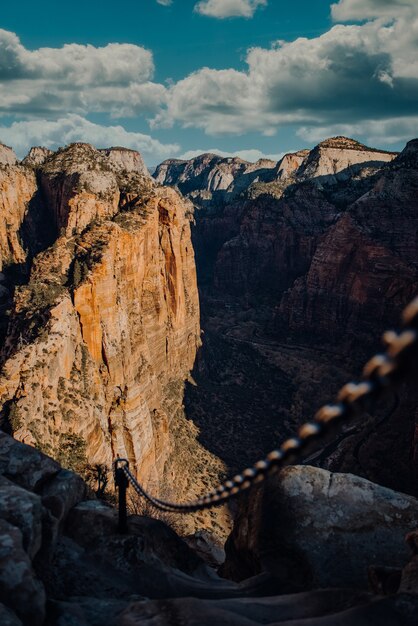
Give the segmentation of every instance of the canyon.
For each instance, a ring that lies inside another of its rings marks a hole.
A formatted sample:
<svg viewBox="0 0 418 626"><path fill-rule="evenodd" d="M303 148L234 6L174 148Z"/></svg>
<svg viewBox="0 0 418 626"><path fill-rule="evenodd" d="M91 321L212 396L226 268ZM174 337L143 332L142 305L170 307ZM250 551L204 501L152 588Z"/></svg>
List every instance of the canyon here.
<svg viewBox="0 0 418 626"><path fill-rule="evenodd" d="M223 179L226 192L213 189L214 174L227 170L240 182L246 167L239 161L205 154L186 165L171 161L157 168L156 179L177 185L196 205L193 235L201 297L203 342L193 374L197 386L187 386L186 408L201 429L200 441L235 470L270 450L271 443L292 434L299 424L323 404L329 401L344 381L359 375L367 355L378 348L381 332L396 325L398 313L418 291L417 200L418 141L412 140L401 154L380 152L341 136L323 142L311 150L285 156L275 167L261 168L236 197L228 175ZM330 448L317 458L319 465L335 471L350 471L393 488L416 494L417 464L417 394L412 392L389 398L386 406L378 407L376 415L367 417L365 428L349 430L334 449Z"/></svg>
<svg viewBox="0 0 418 626"><path fill-rule="evenodd" d="M53 151L36 146L20 163L11 149L0 143L0 468L2 508L0 544L5 547L0 614L6 624L66 624L70 616L76 626L190 623L270 624L330 624L329 613L349 625L379 619L388 610L402 623L412 624L416 606L416 553L418 453L418 399L416 385L404 386L322 449L311 454L300 467L289 468L233 505L178 518L149 519L157 514L131 495L128 535L118 535L111 471L115 457L127 458L134 474L153 495L176 501L192 499L213 488L224 477L256 461L290 435L348 380L359 376L364 360L380 347L380 334L398 323L401 310L418 292L418 140L411 140L400 154L376 150L344 137L334 137L311 149L285 155L278 163L264 159L255 163L205 153L189 161L169 159L150 175L139 153L123 148L97 149L81 142ZM106 502L94 496L99 475L110 481ZM403 541L406 534L414 556L411 564ZM15 562L22 563L22 579L13 575Z"/></svg>

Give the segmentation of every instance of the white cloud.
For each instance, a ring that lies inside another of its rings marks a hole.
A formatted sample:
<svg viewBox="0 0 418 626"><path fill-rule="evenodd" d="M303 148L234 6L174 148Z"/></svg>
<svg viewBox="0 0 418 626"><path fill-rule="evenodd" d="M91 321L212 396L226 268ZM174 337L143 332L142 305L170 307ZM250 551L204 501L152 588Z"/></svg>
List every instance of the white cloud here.
<svg viewBox="0 0 418 626"><path fill-rule="evenodd" d="M153 120L153 126L171 126L178 122L184 127L197 127L212 135L255 131L268 135L274 134L280 125L297 124L321 126L344 122L350 124L361 120L409 117L418 109L418 0L406 13L386 23L379 19L356 25L337 25L321 36L312 39L300 38L290 42L278 42L269 49L259 48L250 49L247 54L247 71L239 71L232 69L217 70L202 68L170 87L166 106Z"/></svg>
<svg viewBox="0 0 418 626"><path fill-rule="evenodd" d="M19 157L23 157L33 145L41 145L55 150L60 146L79 141L90 143L99 148L114 146L122 146L137 150L141 153L148 162L154 163L165 159L178 153L180 149L177 144L164 144L148 135L127 131L121 126L105 126L93 123L85 118L73 114L53 121L41 120L19 121L13 123L10 127L0 126L0 142L12 145Z"/></svg>
<svg viewBox="0 0 418 626"><path fill-rule="evenodd" d="M414 137L418 137L418 116L401 118L395 118L384 120L369 120L352 124L337 124L328 126L312 127L302 127L297 131L297 135L307 141L317 143L331 136L335 136L342 135L357 138L362 138L371 145L379 145L393 144L409 140Z"/></svg>
<svg viewBox="0 0 418 626"><path fill-rule="evenodd" d="M205 153L215 154L224 157L237 157L250 162L256 162L262 159L268 159L277 162L284 156L284 153L272 154L266 154L257 149L249 149L239 150L235 152L229 152L216 148L209 149L191 150L185 152L180 156L178 158L186 160L192 159Z"/></svg>
<svg viewBox="0 0 418 626"><path fill-rule="evenodd" d="M252 18L255 12L259 7L267 5L268 0L202 0L195 5L195 11L203 15L216 18L223 19L231 17L239 17Z"/></svg>
<svg viewBox="0 0 418 626"><path fill-rule="evenodd" d="M42 48L32 51L26 49L14 33L0 29L0 113L26 114L41 115L47 113L57 114L69 111L81 113L94 112L107 112L117 117L155 110L165 101L166 91L164 86L152 82L154 67L152 52L136 45L111 43L100 48L89 45L67 44L60 48Z"/></svg>
<svg viewBox="0 0 418 626"><path fill-rule="evenodd" d="M170 6L173 2L173 0L157 0L157 3L163 6Z"/></svg>
<svg viewBox="0 0 418 626"><path fill-rule="evenodd" d="M380 18L395 18L399 17L400 13L412 8L416 8L416 0L340 0L339 2L332 5L331 10L332 16L335 21L360 21L365 19Z"/></svg>

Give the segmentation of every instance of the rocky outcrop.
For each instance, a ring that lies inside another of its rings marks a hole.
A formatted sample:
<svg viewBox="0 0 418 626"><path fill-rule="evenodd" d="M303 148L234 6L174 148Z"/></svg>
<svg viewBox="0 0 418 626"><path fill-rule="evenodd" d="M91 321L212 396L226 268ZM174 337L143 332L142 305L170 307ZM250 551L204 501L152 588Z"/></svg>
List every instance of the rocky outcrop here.
<svg viewBox="0 0 418 626"><path fill-rule="evenodd" d="M183 193L187 193L196 190L200 191L205 190L209 192L224 191L228 188L233 181L235 176L241 174L248 164L240 158L224 158L214 154L207 153L199 156L189 161L169 160L158 166L154 175L157 182L165 185L169 184L178 186Z"/></svg>
<svg viewBox="0 0 418 626"><path fill-rule="evenodd" d="M368 567L396 568L400 571L408 560L409 550L404 537L414 529L418 521L418 501L413 497L397 493L351 474L335 474L309 466L297 466L286 469L268 481L266 487L250 494L248 503L242 507L233 532L227 544L227 560L223 571L238 579L244 572L246 576L267 570L287 582L302 588L325 588L338 582L345 587L368 588Z"/></svg>
<svg viewBox="0 0 418 626"><path fill-rule="evenodd" d="M41 185L44 196L58 232L70 236L81 233L94 219L112 218L118 211L119 205L120 193L115 174L108 165L106 157L87 144L73 144L67 149L58 151L54 157L46 162L41 174Z"/></svg>
<svg viewBox="0 0 418 626"><path fill-rule="evenodd" d="M285 155L278 163L275 169L275 178L282 180L287 180L294 176L306 158L309 154L309 150L302 150L295 153L290 153Z"/></svg>
<svg viewBox="0 0 418 626"><path fill-rule="evenodd" d="M310 180L315 179L319 182L328 184L335 184L351 178L363 169L375 170L390 162L398 155L398 154L369 148L356 141L343 137L335 137L322 142L309 153L297 171L296 176L297 180Z"/></svg>
<svg viewBox="0 0 418 626"><path fill-rule="evenodd" d="M293 516L297 497L303 517L297 517L295 527L286 527L280 509L279 524L284 534L276 535L269 544L270 566L276 568L274 575L266 573L238 583L222 579L162 521L135 515L129 515L127 533L118 532L118 512L102 500L97 499L78 476L61 468L56 462L34 449L19 443L3 433L0 437L0 553L0 619L5 626L62 626L70 623L79 626L131 626L137 624L172 625L174 620L189 625L234 624L238 625L277 624L300 626L308 621L320 626L340 622L352 626L362 623L377 623L389 626L412 624L418 607L418 579L414 570L415 556L409 564L409 556L400 539L400 531L411 526L417 507L416 501L400 494L380 491L379 487L342 476L333 476L334 485L330 486L331 477L312 474L310 468L287 470L281 488L270 495L289 501L288 515ZM284 553L273 553L277 545L276 540L304 550L299 556L324 571L329 564L334 576L326 575L332 584L327 588L285 593L296 581L289 579L283 582L284 574L295 562L295 554L289 549L283 566ZM361 564L366 568L370 559L375 563L390 563L392 575L396 571L397 580L389 595L364 590L364 580ZM346 574L339 558L348 561L348 573L361 572L354 585L342 587ZM240 525L240 541L248 542L257 532L251 522L244 534ZM365 526L368 513L376 523L377 538ZM409 533L408 545L415 547L414 533ZM346 510L349 502L355 510ZM302 519L307 532L302 533ZM332 500L326 498L327 487ZM269 528L278 531L270 521ZM361 563L354 563L354 554ZM317 502L325 506L318 510ZM248 544L242 546L245 555Z"/></svg>
<svg viewBox="0 0 418 626"><path fill-rule="evenodd" d="M106 150L100 150L101 154L105 155L112 169L118 172L134 172L146 177L151 177L141 155L136 151L121 147L114 147Z"/></svg>
<svg viewBox="0 0 418 626"><path fill-rule="evenodd" d="M173 159L165 161L157 167L154 176L157 182L164 185L177 186L183 194L189 195L198 208L214 208L230 201L249 188L255 181L273 178L276 164L273 160L261 159L254 164L235 157L224 158L217 155L208 153L187 161Z"/></svg>
<svg viewBox="0 0 418 626"><path fill-rule="evenodd" d="M40 626L45 623L46 612L48 623L60 624L64 616L85 615L79 605L88 604L92 613L99 613L105 601L116 604L119 614L134 600L142 597L180 596L195 592L197 596L211 595L210 578L215 578L199 558L164 524L156 520L134 516L129 520L129 535L117 534L117 511L95 498L80 478L72 473L61 469L59 465L36 450L20 443L0 432L0 542L1 548L0 600L6 607L0 606L0 616L5 616L4 623ZM215 580L215 596L225 594L234 586L229 583ZM94 623L107 624L107 614ZM77 623L90 624L90 619Z"/></svg>
<svg viewBox="0 0 418 626"><path fill-rule="evenodd" d="M9 147L1 143L0 144L0 166L12 166L17 164L17 158L13 150Z"/></svg>
<svg viewBox="0 0 418 626"><path fill-rule="evenodd" d="M326 232L318 244L308 272L300 278L282 300L280 310L290 328L311 332L313 328L328 334L345 332L370 334L396 319L396 313L418 292L418 249L415 234L418 228L416 193L418 186L418 150L414 149L416 142L411 142L400 156L374 179L370 189L353 203L331 228Z"/></svg>
<svg viewBox="0 0 418 626"><path fill-rule="evenodd" d="M48 157L52 156L54 154L52 150L44 147L36 146L38 147L32 147L29 152L23 160L22 165L36 169L42 166Z"/></svg>

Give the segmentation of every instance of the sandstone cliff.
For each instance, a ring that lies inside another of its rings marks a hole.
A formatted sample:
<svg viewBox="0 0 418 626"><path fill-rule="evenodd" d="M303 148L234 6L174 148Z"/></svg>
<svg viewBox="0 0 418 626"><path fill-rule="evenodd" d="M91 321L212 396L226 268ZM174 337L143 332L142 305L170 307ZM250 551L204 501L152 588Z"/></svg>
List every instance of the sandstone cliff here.
<svg viewBox="0 0 418 626"><path fill-rule="evenodd" d="M345 332L370 334L396 319L396 311L418 291L418 250L416 236L418 229L418 216L416 194L418 187L418 155L417 142L411 142L397 159L374 176L369 188L336 219L335 225L325 232L319 242L307 273L297 281L281 302L281 312L290 328L310 331L315 327L317 332L340 334Z"/></svg>
<svg viewBox="0 0 418 626"><path fill-rule="evenodd" d="M396 157L396 153L387 152L369 148L356 141L343 137L335 137L322 142L309 153L302 163L296 174L297 180L316 179L322 183L333 184L349 179L363 169L373 170L379 168L385 163L389 163Z"/></svg>
<svg viewBox="0 0 418 626"><path fill-rule="evenodd" d="M52 246L36 255L33 261L28 284L16 289L14 307L3 352L3 364L0 386L3 425L11 430L19 440L40 447L79 472L94 464L110 465L117 455L128 458L134 470L155 493L164 494L179 499L204 490L203 484L223 468L196 443L197 431L185 419L182 408L184 382L192 368L200 342L199 307L193 249L190 238L190 207L175 191L158 187L144 170L140 156L117 149L98 151L86 144L76 144L34 162L43 200L60 235ZM10 210L24 216L26 198L19 187L9 187L17 200ZM32 170L24 170L33 184L27 195L37 188ZM17 177L23 168L17 166L7 175Z"/></svg>
<svg viewBox="0 0 418 626"><path fill-rule="evenodd" d="M28 211L29 205L34 196L37 187L35 176L32 171L17 164L17 160L12 150L0 144L0 204L2 209L0 213L0 271L6 266L25 263L26 255L20 235L23 223Z"/></svg>

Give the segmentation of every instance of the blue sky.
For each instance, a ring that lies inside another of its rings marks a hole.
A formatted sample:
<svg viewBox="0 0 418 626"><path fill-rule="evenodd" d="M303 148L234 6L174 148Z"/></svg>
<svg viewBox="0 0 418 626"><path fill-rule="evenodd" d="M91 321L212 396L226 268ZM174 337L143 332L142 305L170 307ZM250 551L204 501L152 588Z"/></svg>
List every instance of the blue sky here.
<svg viewBox="0 0 418 626"><path fill-rule="evenodd" d="M22 157L31 144L55 146L82 139L100 146L120 144L141 150L150 166L170 156L181 157L208 150L236 153L253 160L264 154L278 158L284 152L310 146L333 134L348 134L369 144L400 150L408 139L418 135L418 4L416 0L293 0L135 0L73 2L64 9L49 0L39 3L22 0L2 6L0 23L0 140L12 145Z"/></svg>

